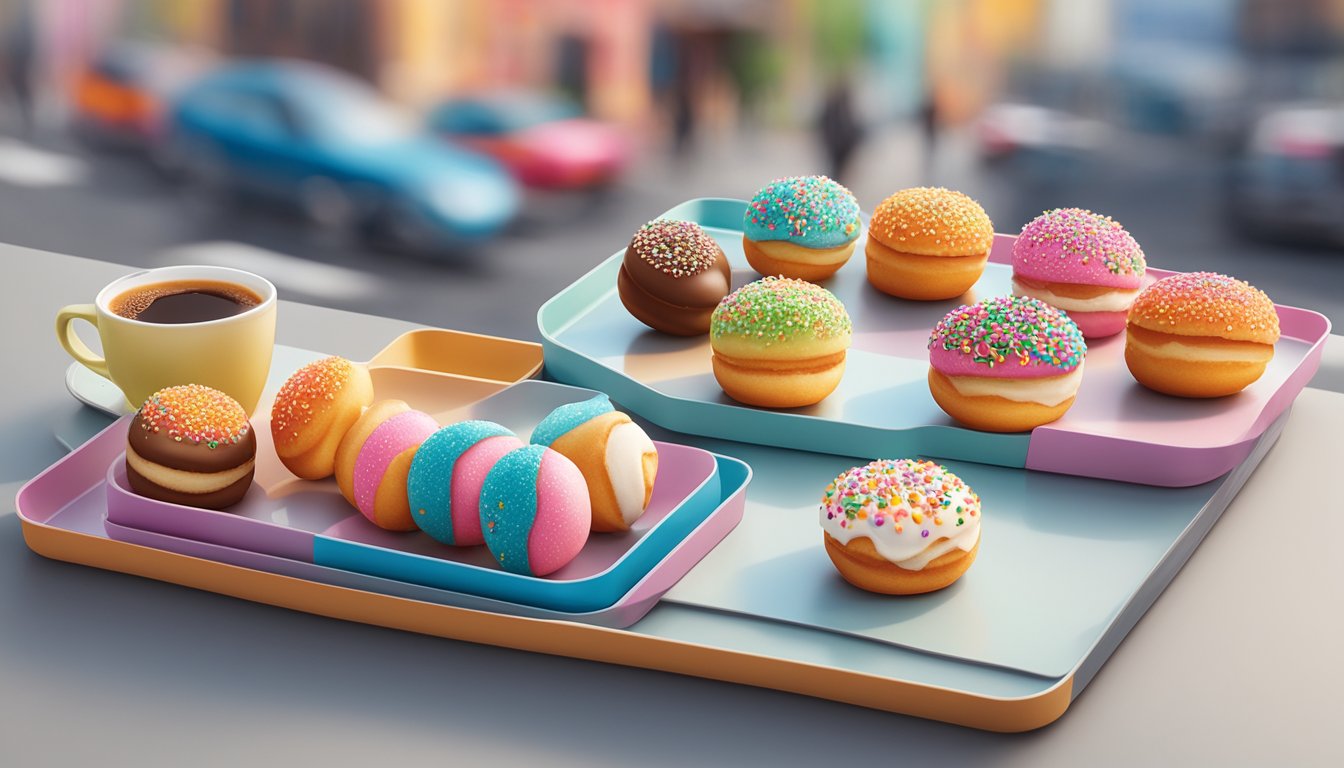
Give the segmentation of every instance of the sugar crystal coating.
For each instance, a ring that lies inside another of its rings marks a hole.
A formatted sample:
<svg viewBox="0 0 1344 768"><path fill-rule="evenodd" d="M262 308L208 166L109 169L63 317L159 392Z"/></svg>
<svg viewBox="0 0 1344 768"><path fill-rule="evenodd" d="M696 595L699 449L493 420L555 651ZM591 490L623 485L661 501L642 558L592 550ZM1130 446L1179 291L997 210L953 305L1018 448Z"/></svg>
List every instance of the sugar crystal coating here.
<svg viewBox="0 0 1344 768"><path fill-rule="evenodd" d="M197 384L190 384L162 389L149 396L138 412L141 429L154 433L164 433L176 442L187 442L213 449L225 444L235 444L247 436L250 426L246 413L238 402L223 392Z"/></svg>
<svg viewBox="0 0 1344 768"><path fill-rule="evenodd" d="M289 435L298 427L310 422L315 413L321 412L344 386L351 376L354 364L342 357L332 356L307 364L294 373L282 386L275 399L271 416L274 434Z"/></svg>
<svg viewBox="0 0 1344 768"><path fill-rule="evenodd" d="M1210 272L1193 272L1168 276L1150 286L1139 294L1130 312L1129 322L1146 329L1183 335L1218 337L1230 340L1273 344L1278 340L1280 331L1278 317L1273 303L1265 293L1246 282L1226 275Z"/></svg>
<svg viewBox="0 0 1344 768"><path fill-rule="evenodd" d="M1142 277L1147 266L1142 249L1124 227L1109 217L1079 208L1066 208L1047 211L1026 224L1013 246L1014 270L1026 272L1028 276L1055 282L1077 282L1069 279L1073 269L1079 266L1093 266L1115 276Z"/></svg>
<svg viewBox="0 0 1344 768"><path fill-rule="evenodd" d="M974 200L963 193L944 188L916 187L899 191L882 201L874 212L869 227L870 236L896 251L919 254L946 256L980 255L989 252L993 242L993 225L983 208Z"/></svg>
<svg viewBox="0 0 1344 768"><path fill-rule="evenodd" d="M833 248L852 241L858 236L860 227L858 203L851 191L827 176L799 176L774 180L757 192L749 203L744 218L744 234L754 241L788 240L809 248Z"/></svg>
<svg viewBox="0 0 1344 768"><path fill-rule="evenodd" d="M743 286L725 297L714 310L711 319L711 339L732 336L778 341L798 339L814 339L823 341L849 335L852 330L852 323L842 303L825 288L803 280L779 277L766 277Z"/></svg>

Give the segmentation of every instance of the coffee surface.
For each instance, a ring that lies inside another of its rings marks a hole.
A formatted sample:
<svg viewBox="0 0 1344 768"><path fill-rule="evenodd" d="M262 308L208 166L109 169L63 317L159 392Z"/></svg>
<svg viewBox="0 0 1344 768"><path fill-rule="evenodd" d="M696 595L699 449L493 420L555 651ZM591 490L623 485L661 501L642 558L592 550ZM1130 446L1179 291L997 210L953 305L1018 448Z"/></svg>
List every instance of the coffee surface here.
<svg viewBox="0 0 1344 768"><path fill-rule="evenodd" d="M182 280L151 284L131 289L114 298L109 304L110 311L123 318L158 324L177 324L203 322L221 319L245 312L261 303L262 298L247 287L230 282L203 280Z"/></svg>

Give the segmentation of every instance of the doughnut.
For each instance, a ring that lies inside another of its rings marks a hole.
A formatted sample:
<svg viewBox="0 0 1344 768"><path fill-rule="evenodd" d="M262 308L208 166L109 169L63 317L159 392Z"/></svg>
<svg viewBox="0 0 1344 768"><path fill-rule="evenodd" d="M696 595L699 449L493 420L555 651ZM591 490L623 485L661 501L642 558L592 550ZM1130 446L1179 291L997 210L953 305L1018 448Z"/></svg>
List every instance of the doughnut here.
<svg viewBox="0 0 1344 768"><path fill-rule="evenodd" d="M618 276L618 296L632 316L649 327L668 334L687 336L703 335L708 332L712 310L732 286L730 266L719 245L697 223L660 219L646 224L637 231L626 249Z"/></svg>
<svg viewBox="0 0 1344 768"><path fill-rule="evenodd" d="M279 391L272 406L270 428L276 452L282 464L298 477L311 480L322 479L333 475L336 449L341 439L373 399L373 386L366 368L343 358L333 356L305 365L288 378Z"/></svg>
<svg viewBox="0 0 1344 768"><path fill-rule="evenodd" d="M509 452L499 459L487 474L481 490L479 512L486 545L496 562L507 571L524 575L543 576L554 572L574 559L587 541L591 524L590 502L586 485L579 469L566 457L544 446L530 445Z"/></svg>
<svg viewBox="0 0 1344 768"><path fill-rule="evenodd" d="M976 558L980 541L980 498L961 479L941 465L928 461L882 459L845 471L827 486L821 500L820 519L826 552L843 578L856 587L876 593L902 595L927 593L947 587L961 577Z"/></svg>
<svg viewBox="0 0 1344 768"><path fill-rule="evenodd" d="M878 290L896 297L917 300L944 300L960 296L970 289L983 273L994 238L992 222L979 203L962 193L942 188L917 187L899 191L882 201L872 216L865 250L868 280Z"/></svg>
<svg viewBox="0 0 1344 768"><path fill-rule="evenodd" d="M1012 254L1013 294L1038 299L1068 313L1086 338L1100 338L1114 335L1124 330L1129 309L1139 292L1146 269L1144 254L1134 238L1118 223L1111 218L1078 208L1050 210L1029 222L1014 243Z"/></svg>
<svg viewBox="0 0 1344 768"><path fill-rule="evenodd" d="M757 192L748 204L744 219L743 249L748 263L761 275L780 276L812 281L824 280L841 268L851 257L860 231L859 206L853 194L841 184L825 176L803 176L776 179Z"/></svg>
<svg viewBox="0 0 1344 768"><path fill-rule="evenodd" d="M1272 357L1281 331L1275 306L1265 293L1241 280L1211 272L1176 274L1157 281L1139 294L1129 314L1126 330L1125 359L1132 376L1142 385L1159 393L1201 399L1235 394L1259 379Z"/></svg>
<svg viewBox="0 0 1344 768"><path fill-rule="evenodd" d="M127 477L132 490L139 495L155 500L208 509L223 509L240 501L251 486L255 468L256 438L245 411L237 401L220 391L196 383L159 390L146 400L130 423L125 460Z"/></svg>
<svg viewBox="0 0 1344 768"><path fill-rule="evenodd" d="M658 466L658 452L649 436L625 414L615 410L604 393L588 400L560 406L539 423L531 437L531 444L547 446L571 460L581 471L588 489L592 510L592 530L599 532L626 531L645 511L650 500Z"/></svg>
<svg viewBox="0 0 1344 768"><path fill-rule="evenodd" d="M951 310L932 330L929 342L930 362L928 381L934 401L953 419L973 429L996 432L1026 431L1060 418L1073 403L1082 378L1086 344L1076 324L1065 313L1034 298L1012 296L993 298Z"/></svg>
<svg viewBox="0 0 1344 768"><path fill-rule="evenodd" d="M408 501L414 523L424 532L441 543L457 546L476 546L484 543L480 522L479 503L482 485L487 474L501 456L524 445L511 431L495 423L486 421L466 421L440 428L423 441L411 461L406 482Z"/></svg>
<svg viewBox="0 0 1344 768"><path fill-rule="evenodd" d="M767 277L748 284L726 297L714 311L711 327L712 368L717 381L728 396L742 403L770 408L784 408L811 405L824 399L835 389L843 375L846 352L851 342L852 324L843 304L830 292L810 282L789 278Z"/></svg>
<svg viewBox="0 0 1344 768"><path fill-rule="evenodd" d="M335 455L334 469L338 487L344 497L375 525L388 530L407 531L418 528L410 512L407 492L407 478L410 465L420 443L437 430L439 425L429 414L413 410L401 400L383 400L371 405L341 439Z"/></svg>

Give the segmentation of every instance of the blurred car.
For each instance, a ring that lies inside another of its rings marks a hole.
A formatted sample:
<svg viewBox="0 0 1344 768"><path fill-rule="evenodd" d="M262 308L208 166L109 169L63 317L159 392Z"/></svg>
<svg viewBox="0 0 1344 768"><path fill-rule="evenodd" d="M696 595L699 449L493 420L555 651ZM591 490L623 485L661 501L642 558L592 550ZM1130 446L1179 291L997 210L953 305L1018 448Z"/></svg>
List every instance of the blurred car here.
<svg viewBox="0 0 1344 768"><path fill-rule="evenodd" d="M168 107L174 94L185 85L197 79L213 65L213 57L205 51L160 44L116 42L104 49L74 76L71 95L72 121L78 135L99 143L144 149L151 146L163 136Z"/></svg>
<svg viewBox="0 0 1344 768"><path fill-rule="evenodd" d="M225 66L184 90L173 105L169 163L202 185L238 190L268 199L297 204L319 223L389 234L410 247L432 249L456 246L492 237L509 223L519 207L518 189L506 170L491 158L437 141L363 83L329 68L300 62L258 61Z"/></svg>
<svg viewBox="0 0 1344 768"><path fill-rule="evenodd" d="M988 107L979 119L977 134L981 154L988 159L999 159L1018 153L1030 152L1062 155L1088 153L1099 147L1105 138L1105 127L1100 122L1077 116L1062 110L1030 104L1010 103L998 103Z"/></svg>
<svg viewBox="0 0 1344 768"><path fill-rule="evenodd" d="M616 178L630 162L631 151L625 136L612 124L584 117L576 105L557 97L528 92L512 91L460 97L441 103L430 112L429 126L436 134L490 155L506 165L520 182L530 187L549 189L570 189L600 186Z"/></svg>
<svg viewBox="0 0 1344 768"><path fill-rule="evenodd" d="M1309 102L1280 105L1266 110L1252 125L1230 165L1231 177L1226 187L1227 212L1232 224L1248 234L1278 238L1344 241L1344 105Z"/></svg>

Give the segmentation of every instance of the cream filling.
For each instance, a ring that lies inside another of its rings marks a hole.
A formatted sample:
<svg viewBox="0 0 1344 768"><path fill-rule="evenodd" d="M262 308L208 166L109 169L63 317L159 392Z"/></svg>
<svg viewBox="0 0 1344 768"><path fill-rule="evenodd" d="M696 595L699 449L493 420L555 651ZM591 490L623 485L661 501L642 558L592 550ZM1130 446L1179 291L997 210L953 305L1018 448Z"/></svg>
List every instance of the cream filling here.
<svg viewBox="0 0 1344 768"><path fill-rule="evenodd" d="M1035 298L1062 310L1080 312L1102 312L1125 311L1131 307L1140 290L1115 289L1107 293L1086 299L1059 295L1047 289L1025 285L1014 278L1012 282L1014 295Z"/></svg>
<svg viewBox="0 0 1344 768"><path fill-rule="evenodd" d="M201 473L175 469L145 459L128 446L126 454L126 459L129 466L152 483L176 492L192 494L212 493L224 489L246 477L254 468L255 459L250 459L238 467L214 473Z"/></svg>
<svg viewBox="0 0 1344 768"><path fill-rule="evenodd" d="M1031 402L1051 407L1056 406L1076 395L1081 382L1083 367L1081 361L1077 368L1065 375L1040 378L1011 379L974 376L947 376L953 387L961 394L969 397L996 396L1016 402Z"/></svg>
<svg viewBox="0 0 1344 768"><path fill-rule="evenodd" d="M626 422L617 425L609 432L606 445L605 465L618 508L626 525L630 525L645 512L644 501L654 478L645 477L644 455L656 452L656 448L645 432L636 423Z"/></svg>
<svg viewBox="0 0 1344 768"><path fill-rule="evenodd" d="M1127 345L1156 357L1201 362L1268 362L1273 356L1273 345L1261 345L1263 349L1250 349L1240 345L1230 346L1226 349L1213 349L1206 347L1187 344L1177 341L1166 341L1159 344L1151 344L1129 335L1126 340Z"/></svg>

